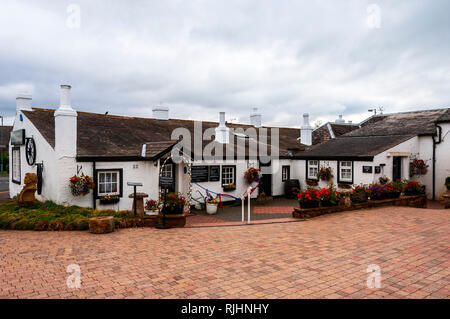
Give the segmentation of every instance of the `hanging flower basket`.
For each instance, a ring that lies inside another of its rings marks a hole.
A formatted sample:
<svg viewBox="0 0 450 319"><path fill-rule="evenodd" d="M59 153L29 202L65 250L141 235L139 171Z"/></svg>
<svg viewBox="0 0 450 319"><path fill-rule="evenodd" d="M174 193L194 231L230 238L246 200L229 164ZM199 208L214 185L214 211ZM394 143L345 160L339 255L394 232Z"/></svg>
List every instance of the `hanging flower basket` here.
<svg viewBox="0 0 450 319"><path fill-rule="evenodd" d="M89 191L95 187L95 182L94 184L93 179L88 176L86 176L83 174L80 176L76 176L71 177L69 181L69 185L71 192L73 196L84 196L89 193Z"/></svg>
<svg viewBox="0 0 450 319"><path fill-rule="evenodd" d="M317 175L318 179L322 180L323 181L329 181L334 177L332 171L333 170L329 167L324 167L320 169Z"/></svg>
<svg viewBox="0 0 450 319"><path fill-rule="evenodd" d="M410 176L416 176L425 175L427 172L428 165L421 159L415 159L411 162L410 163Z"/></svg>
<svg viewBox="0 0 450 319"><path fill-rule="evenodd" d="M259 183L261 179L261 173L259 169L251 167L245 173L244 177L247 183L247 184L251 184L254 182L255 182Z"/></svg>

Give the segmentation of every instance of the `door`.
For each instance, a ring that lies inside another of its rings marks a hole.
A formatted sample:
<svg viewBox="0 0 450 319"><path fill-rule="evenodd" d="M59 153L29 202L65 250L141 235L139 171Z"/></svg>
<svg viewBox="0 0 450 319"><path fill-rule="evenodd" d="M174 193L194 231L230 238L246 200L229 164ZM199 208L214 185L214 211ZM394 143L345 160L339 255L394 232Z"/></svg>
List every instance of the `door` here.
<svg viewBox="0 0 450 319"><path fill-rule="evenodd" d="M401 157L395 156L393 158L393 175L392 180L394 181L401 180L401 161Z"/></svg>
<svg viewBox="0 0 450 319"><path fill-rule="evenodd" d="M260 167L262 171L262 175L261 184L259 187L259 193L263 192L268 196L272 196L272 179L271 166L271 162L267 163L261 163L260 161Z"/></svg>

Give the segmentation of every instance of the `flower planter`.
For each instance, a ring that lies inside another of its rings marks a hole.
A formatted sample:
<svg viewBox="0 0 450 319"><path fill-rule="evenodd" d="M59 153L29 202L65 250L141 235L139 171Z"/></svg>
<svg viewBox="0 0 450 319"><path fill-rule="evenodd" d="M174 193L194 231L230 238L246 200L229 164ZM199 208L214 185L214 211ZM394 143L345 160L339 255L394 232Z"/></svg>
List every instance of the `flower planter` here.
<svg viewBox="0 0 450 319"><path fill-rule="evenodd" d="M236 187L223 187L223 190L228 192L236 190Z"/></svg>
<svg viewBox="0 0 450 319"><path fill-rule="evenodd" d="M300 202L299 200L299 207L303 209L316 208L320 207L319 206L319 202L315 201L307 202Z"/></svg>
<svg viewBox="0 0 450 319"><path fill-rule="evenodd" d="M218 204L213 204L207 203L206 206L206 210L207 214L208 214L212 215L217 213Z"/></svg>
<svg viewBox="0 0 450 319"><path fill-rule="evenodd" d="M183 214L184 211L184 207L163 207L165 208L161 209L161 214L172 215L178 215Z"/></svg>

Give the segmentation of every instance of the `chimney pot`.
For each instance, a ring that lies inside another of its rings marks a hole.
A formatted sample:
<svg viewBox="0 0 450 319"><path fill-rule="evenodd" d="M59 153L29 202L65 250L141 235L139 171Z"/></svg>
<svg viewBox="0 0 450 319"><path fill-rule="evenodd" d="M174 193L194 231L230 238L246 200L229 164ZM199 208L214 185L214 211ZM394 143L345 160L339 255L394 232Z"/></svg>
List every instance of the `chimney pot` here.
<svg viewBox="0 0 450 319"><path fill-rule="evenodd" d="M256 107L254 107L252 112L250 115L250 124L254 126L255 128L259 128L262 127L262 117L261 113L258 112L258 108Z"/></svg>
<svg viewBox="0 0 450 319"><path fill-rule="evenodd" d="M308 113L304 113L303 116L303 123L301 127L301 135L300 137L301 143L308 146L312 145L312 128L309 123L309 115Z"/></svg>
<svg viewBox="0 0 450 319"><path fill-rule="evenodd" d="M167 121L169 118L169 108L164 106L157 106L153 108L153 117L158 120L163 120Z"/></svg>
<svg viewBox="0 0 450 319"><path fill-rule="evenodd" d="M229 129L225 124L225 112L220 112L219 115L219 126L215 128L215 141L216 141L223 144L228 144L229 142Z"/></svg>

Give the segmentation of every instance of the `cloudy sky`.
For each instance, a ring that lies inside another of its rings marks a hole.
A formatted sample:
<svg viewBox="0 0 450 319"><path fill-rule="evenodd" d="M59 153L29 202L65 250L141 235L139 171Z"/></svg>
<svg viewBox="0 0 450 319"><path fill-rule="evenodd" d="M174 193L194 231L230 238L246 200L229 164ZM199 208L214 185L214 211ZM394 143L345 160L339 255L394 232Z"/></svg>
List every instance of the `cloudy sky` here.
<svg viewBox="0 0 450 319"><path fill-rule="evenodd" d="M34 1L2 0L0 4L0 112L10 123L15 111L15 97L19 91L29 91L33 96L33 107L54 107L58 105L60 84L72 84L72 103L77 110L136 116L151 116L151 108L160 103L170 108L170 117L210 120L217 120L219 111L227 111L227 118L247 122L252 107L258 107L263 115L263 125L299 126L302 112L310 112L312 122L334 120L340 113L348 120L359 121L367 117L369 108L381 106L388 112L450 107L450 0L344 1L207 0L141 1Z"/></svg>

